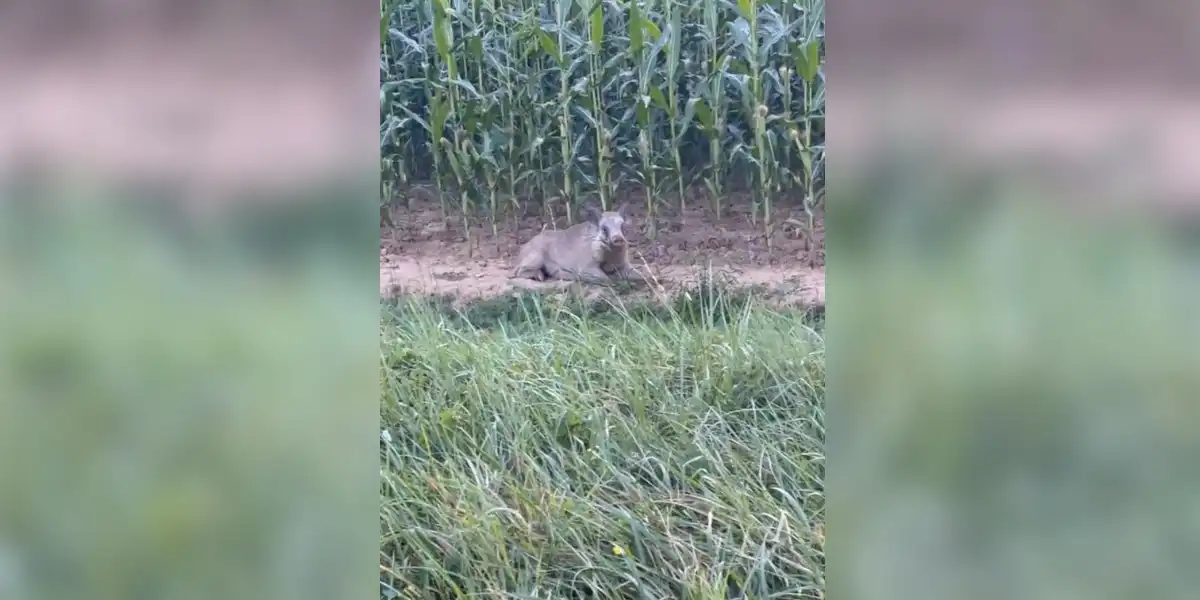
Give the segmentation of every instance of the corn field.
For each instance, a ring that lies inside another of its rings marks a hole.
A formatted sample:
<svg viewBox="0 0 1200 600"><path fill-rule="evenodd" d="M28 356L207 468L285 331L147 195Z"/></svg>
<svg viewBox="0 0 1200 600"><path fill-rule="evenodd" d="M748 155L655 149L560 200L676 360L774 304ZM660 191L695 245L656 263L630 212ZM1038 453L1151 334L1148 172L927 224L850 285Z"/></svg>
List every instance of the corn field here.
<svg viewBox="0 0 1200 600"><path fill-rule="evenodd" d="M770 225L774 203L787 202L810 210L823 199L824 139L824 0L381 0L381 160L384 203L415 182L433 184L445 215L488 216L493 222L508 209L523 209L526 201L570 209L589 199L608 209L619 191L631 190L652 216L667 202L686 210L693 198L720 214L730 191L746 191L754 204L754 222Z"/></svg>

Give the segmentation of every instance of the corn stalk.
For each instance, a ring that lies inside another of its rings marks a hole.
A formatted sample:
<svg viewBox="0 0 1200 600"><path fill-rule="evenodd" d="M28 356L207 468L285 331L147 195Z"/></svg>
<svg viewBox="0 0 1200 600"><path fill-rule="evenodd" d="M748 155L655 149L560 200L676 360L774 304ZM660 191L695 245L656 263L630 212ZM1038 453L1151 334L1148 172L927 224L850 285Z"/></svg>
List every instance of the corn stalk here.
<svg viewBox="0 0 1200 600"><path fill-rule="evenodd" d="M752 218L769 231L780 203L794 197L809 210L819 197L824 156L823 0L742 0L381 0L380 123L381 203L410 183L434 182L443 216L461 213L463 230L470 238L469 218L487 212L494 232L502 212L521 213L532 203L563 199L569 211L579 198L595 195L606 209L626 190L622 182L637 182L634 193L644 201L652 235L664 184L680 196L678 211L688 210L689 187L699 183L718 217L726 215L728 203L749 194Z"/></svg>

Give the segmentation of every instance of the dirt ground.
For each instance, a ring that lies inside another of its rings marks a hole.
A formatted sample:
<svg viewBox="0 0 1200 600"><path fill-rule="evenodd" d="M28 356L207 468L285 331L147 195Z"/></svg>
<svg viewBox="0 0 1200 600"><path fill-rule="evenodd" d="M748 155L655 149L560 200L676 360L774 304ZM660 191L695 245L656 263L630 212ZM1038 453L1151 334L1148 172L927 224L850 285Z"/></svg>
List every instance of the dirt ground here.
<svg viewBox="0 0 1200 600"><path fill-rule="evenodd" d="M802 211L794 211L788 222L784 214L768 245L762 226L751 224L747 203L732 200L719 221L709 210L690 208L682 215L676 210L656 216L657 239L648 237L644 204L631 200L626 234L631 242L630 263L654 282L642 293L669 294L671 290L701 279L710 268L714 276L765 292L779 303L803 307L824 306L824 228L819 215L810 229L808 216ZM508 279L520 245L534 236L548 221L545 216L534 214L498 222L496 234L488 222L473 225L468 245L460 218L444 223L438 205L423 201L410 206L396 206L390 211L394 227L381 225L380 266L381 295L390 296L397 293L448 294L464 300L505 294L521 290L564 290L573 284ZM560 213L554 223L560 228L570 225ZM589 295L602 293L599 289L589 288Z"/></svg>

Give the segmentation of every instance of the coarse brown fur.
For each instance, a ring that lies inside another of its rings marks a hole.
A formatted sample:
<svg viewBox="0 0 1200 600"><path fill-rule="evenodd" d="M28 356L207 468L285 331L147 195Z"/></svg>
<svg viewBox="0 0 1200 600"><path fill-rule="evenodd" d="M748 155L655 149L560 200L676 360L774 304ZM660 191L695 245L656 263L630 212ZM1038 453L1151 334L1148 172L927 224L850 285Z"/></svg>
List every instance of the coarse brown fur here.
<svg viewBox="0 0 1200 600"><path fill-rule="evenodd" d="M587 283L608 283L618 278L639 281L645 280L628 264L626 239L623 230L626 219L626 205L622 204L615 211L602 212L592 205L585 208L585 221L564 230L545 230L535 236L521 247L512 277L542 281L549 279L575 280Z"/></svg>

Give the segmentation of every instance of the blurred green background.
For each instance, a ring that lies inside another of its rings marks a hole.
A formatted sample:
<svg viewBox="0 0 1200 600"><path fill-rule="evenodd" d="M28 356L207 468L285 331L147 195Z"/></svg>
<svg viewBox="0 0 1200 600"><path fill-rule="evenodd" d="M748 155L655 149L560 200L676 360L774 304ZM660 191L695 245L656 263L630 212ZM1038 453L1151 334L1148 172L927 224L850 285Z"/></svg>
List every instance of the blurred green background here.
<svg viewBox="0 0 1200 600"><path fill-rule="evenodd" d="M838 300L829 317L829 464L830 593L847 598L1190 598L1200 582L1193 567L1200 545L1195 461L1200 440L1200 320L1194 220L1135 199L1117 208L1101 208L1102 197L1076 203L1071 186L1056 188L998 164L982 168L931 146L888 155L831 184L830 215L831 296Z"/></svg>
<svg viewBox="0 0 1200 600"><path fill-rule="evenodd" d="M337 185L268 209L235 209L203 224L167 198L145 197L85 184L9 191L0 210L0 598L306 598L365 597L374 593L373 564L376 507L377 367L378 306L374 290L374 181Z"/></svg>

